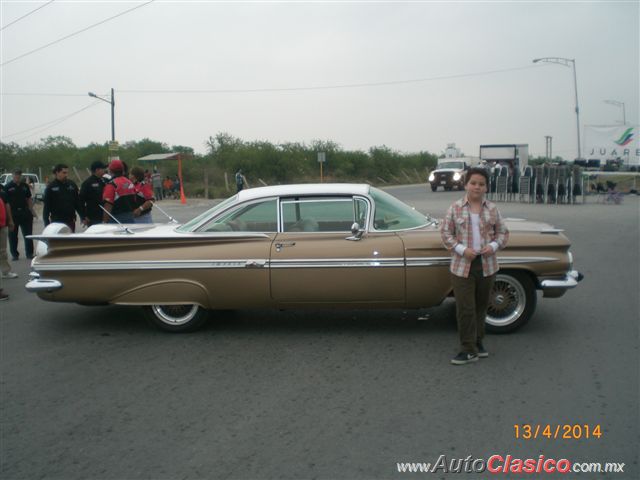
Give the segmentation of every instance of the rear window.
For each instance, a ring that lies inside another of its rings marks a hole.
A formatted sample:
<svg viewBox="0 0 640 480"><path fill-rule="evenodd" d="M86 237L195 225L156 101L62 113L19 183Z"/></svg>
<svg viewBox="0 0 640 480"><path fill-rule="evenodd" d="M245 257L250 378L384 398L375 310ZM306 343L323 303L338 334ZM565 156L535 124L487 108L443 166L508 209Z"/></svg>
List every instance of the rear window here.
<svg viewBox="0 0 640 480"><path fill-rule="evenodd" d="M368 206L364 199L348 197L334 198L318 198L282 199L281 204L282 228L284 232L349 232L354 222L358 222L361 227L365 225L367 216Z"/></svg>

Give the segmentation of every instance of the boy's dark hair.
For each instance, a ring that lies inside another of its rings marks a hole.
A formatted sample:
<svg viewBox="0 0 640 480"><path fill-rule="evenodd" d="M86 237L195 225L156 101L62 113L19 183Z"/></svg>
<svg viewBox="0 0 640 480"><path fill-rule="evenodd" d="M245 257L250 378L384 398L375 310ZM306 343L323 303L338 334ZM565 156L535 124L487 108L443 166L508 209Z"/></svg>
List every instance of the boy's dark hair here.
<svg viewBox="0 0 640 480"><path fill-rule="evenodd" d="M61 164L56 164L52 171L54 175L64 169L68 169L69 167L65 164L59 163Z"/></svg>
<svg viewBox="0 0 640 480"><path fill-rule="evenodd" d="M472 175L477 174L482 175L485 179L487 185L489 185L489 176L488 172L485 168L477 167L472 167L466 171L465 176L464 184L467 185Z"/></svg>

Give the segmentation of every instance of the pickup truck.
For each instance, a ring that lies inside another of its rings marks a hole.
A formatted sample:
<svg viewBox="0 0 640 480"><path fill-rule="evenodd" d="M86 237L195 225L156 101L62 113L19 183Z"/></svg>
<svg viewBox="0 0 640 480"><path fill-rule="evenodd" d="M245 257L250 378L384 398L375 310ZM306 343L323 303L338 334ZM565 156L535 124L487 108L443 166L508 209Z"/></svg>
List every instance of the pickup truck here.
<svg viewBox="0 0 640 480"><path fill-rule="evenodd" d="M38 175L33 173L22 173L22 181L28 182L33 186L32 190L32 194L35 200L42 200L46 186L44 183L40 183ZM10 173L5 173L0 175L0 185L5 186L13 179L13 175Z"/></svg>
<svg viewBox="0 0 640 480"><path fill-rule="evenodd" d="M446 192L455 188L461 190L464 188L464 175L466 170L472 166L478 165L477 159L472 157L462 157L460 158L448 158L440 160L435 170L429 175L428 180L431 186L433 192L437 191L438 187L442 186Z"/></svg>

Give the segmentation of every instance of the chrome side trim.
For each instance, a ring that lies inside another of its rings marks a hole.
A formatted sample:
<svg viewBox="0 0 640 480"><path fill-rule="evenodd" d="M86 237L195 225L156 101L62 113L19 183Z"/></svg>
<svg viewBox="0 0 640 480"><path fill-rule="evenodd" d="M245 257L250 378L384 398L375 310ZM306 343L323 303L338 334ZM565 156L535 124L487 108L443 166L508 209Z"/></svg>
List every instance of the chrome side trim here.
<svg viewBox="0 0 640 480"><path fill-rule="evenodd" d="M137 270L168 270L191 269L215 269L264 267L269 264L269 259L229 259L227 260L195 260L173 261L137 261L113 263L111 262L79 262L57 263L39 263L33 266L37 271L88 271Z"/></svg>
<svg viewBox="0 0 640 480"><path fill-rule="evenodd" d="M404 267L405 263L403 258L394 258L380 259L376 258L346 259L293 259L271 260L271 268L279 269L286 268L288 269L293 268L357 268L366 267L370 268L375 267Z"/></svg>
<svg viewBox="0 0 640 480"><path fill-rule="evenodd" d="M145 240L164 239L174 241L179 241L185 239L200 239L204 240L209 239L218 239L222 240L229 239L235 239L270 238L268 234L259 232L195 232L185 233L177 232L174 234L162 234L152 235L134 231L136 234L136 240ZM66 234L34 235L27 236L28 239L43 241L61 239L71 241L102 240L131 240L131 236L115 235L119 232L109 232L100 234L96 233L92 234L88 233ZM277 232L269 232L273 235Z"/></svg>
<svg viewBox="0 0 640 480"><path fill-rule="evenodd" d="M501 265L517 264L524 263L545 263L549 262L558 261L558 259L553 257L498 257L498 263Z"/></svg>
<svg viewBox="0 0 640 480"><path fill-rule="evenodd" d="M451 256L445 257L411 257L406 260L407 267L413 267L436 266L449 265L451 261ZM551 257L498 257L498 261L500 265L505 265L527 263L542 263L556 261L558 259Z"/></svg>
<svg viewBox="0 0 640 480"><path fill-rule="evenodd" d="M261 268L267 267L276 268L296 268L369 267L415 267L445 266L450 265L451 257L415 257L406 259L399 257L397 258L327 258L317 259L242 259L208 260L156 261L103 262L33 263L32 267L38 271L103 271L126 270L165 270L198 269ZM499 257L498 261L502 265L525 263L538 263L556 261L553 257Z"/></svg>
<svg viewBox="0 0 640 480"><path fill-rule="evenodd" d="M406 261L407 267L419 267L442 266L448 266L451 262L451 256L445 257L417 257L407 258Z"/></svg>
<svg viewBox="0 0 640 480"><path fill-rule="evenodd" d="M583 275L579 272L575 270L570 270L567 274L564 279L555 280L551 279L544 280L540 282L542 289L562 288L567 289L574 288L583 279Z"/></svg>

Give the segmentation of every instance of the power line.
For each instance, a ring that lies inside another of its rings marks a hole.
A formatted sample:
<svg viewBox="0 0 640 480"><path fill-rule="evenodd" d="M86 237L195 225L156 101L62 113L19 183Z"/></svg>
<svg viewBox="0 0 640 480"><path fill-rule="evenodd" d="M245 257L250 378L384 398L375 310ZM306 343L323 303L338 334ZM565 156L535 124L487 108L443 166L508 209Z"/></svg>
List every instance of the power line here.
<svg viewBox="0 0 640 480"><path fill-rule="evenodd" d="M15 141L20 141L30 137L57 125L82 112L100 103L100 101L94 101L94 102L76 111L70 113L63 116L36 126L6 135L0 135L2 138L6 138L15 136L38 129L42 127L46 127L41 130L37 131Z"/></svg>
<svg viewBox="0 0 640 480"><path fill-rule="evenodd" d="M154 2L156 0L150 0L145 3L140 5L139 5L96 23L77 31L60 38L49 43L13 58L1 64L0 66L4 66L17 60L37 52L62 41L84 32L90 29L110 21L123 15Z"/></svg>
<svg viewBox="0 0 640 480"><path fill-rule="evenodd" d="M50 1L40 6L24 15L4 26L0 28L0 32L1 31L5 29L23 19L52 3L53 3L54 0L50 0Z"/></svg>
<svg viewBox="0 0 640 480"><path fill-rule="evenodd" d="M24 92L10 93L0 92L0 95L7 96L49 96L72 97L84 97L88 95L86 93L80 94L81 93L76 94L66 93L34 93Z"/></svg>
<svg viewBox="0 0 640 480"><path fill-rule="evenodd" d="M124 93L153 94L209 94L232 93L251 93L272 92L305 91L338 89L370 87L389 86L424 82L449 79L464 78L489 75L499 73L539 68L544 68L546 65L529 65L525 66L476 72L409 79L378 82L371 82L348 84L294 87L263 88L243 89L208 89L152 90L117 90L120 94ZM0 92L0 95L9 96L84 96L87 94L40 93L31 93L27 92L17 93L8 93Z"/></svg>
<svg viewBox="0 0 640 480"><path fill-rule="evenodd" d="M244 89L178 90L119 90L119 93L136 93L185 94L200 94L205 93L209 94L228 93L253 93L274 92L303 91L324 90L354 88L387 86L416 83L439 80L481 76L500 73L537 68L536 64L527 66L468 73L419 78L413 79L347 84L300 87L264 88Z"/></svg>

